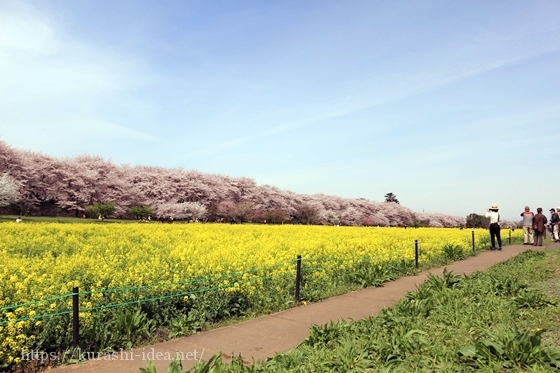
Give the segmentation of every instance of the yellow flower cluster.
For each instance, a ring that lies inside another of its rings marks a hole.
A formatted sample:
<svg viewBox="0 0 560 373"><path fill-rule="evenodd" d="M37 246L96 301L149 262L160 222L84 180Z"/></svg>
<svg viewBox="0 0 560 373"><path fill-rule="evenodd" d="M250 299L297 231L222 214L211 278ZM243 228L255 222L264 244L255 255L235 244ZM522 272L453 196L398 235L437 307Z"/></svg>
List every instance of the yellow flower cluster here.
<svg viewBox="0 0 560 373"><path fill-rule="evenodd" d="M177 224L76 224L46 223L26 224L4 223L0 225L0 261L3 265L0 269L0 351L4 352L0 358L0 366L13 362L23 349L30 347L34 339L34 334L46 319L37 317L71 310L72 287L77 286L89 296L80 296L81 321L87 323L90 310L100 305L148 298L158 294L166 295L185 292L185 284L200 278L214 278L213 286L251 294L262 286L262 276L293 272L297 255L301 255L304 263L310 260L335 263L338 268L350 268L368 255L371 262L381 265L389 260L414 259L414 241L418 240L423 260L440 254L445 244L458 245L466 251L471 250L471 230L428 228L417 229L279 225ZM476 231L477 241L487 238L487 231ZM328 275L319 271L313 275L328 281ZM238 273L234 280L226 274ZM185 302L189 301L188 295L182 294Z"/></svg>

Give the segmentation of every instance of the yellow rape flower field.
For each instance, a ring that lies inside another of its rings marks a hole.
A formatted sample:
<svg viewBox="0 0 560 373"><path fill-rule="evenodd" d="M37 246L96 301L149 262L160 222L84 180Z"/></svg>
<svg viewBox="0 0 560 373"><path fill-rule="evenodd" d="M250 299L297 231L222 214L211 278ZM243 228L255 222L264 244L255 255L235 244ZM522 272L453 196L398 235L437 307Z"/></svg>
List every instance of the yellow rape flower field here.
<svg viewBox="0 0 560 373"><path fill-rule="evenodd" d="M249 309L252 303L264 302L264 293L284 296L283 303L293 300L296 256L301 255L304 274L302 291L308 301L321 298L321 287L328 288L342 277L356 280L358 272L377 270L391 278L405 273L387 273L389 264L399 263L409 269L414 267L414 241L418 240L421 264L441 264L435 259L443 257L445 247L453 247L469 256L472 251L472 231L447 228L393 228L269 225L190 224L126 224L2 223L0 227L0 309L0 367L9 367L20 362L23 350L42 349L63 352L71 343L72 287L79 287L81 333L86 337L88 328L96 331L99 314L117 313L119 308L139 302L144 305L143 312L159 323L171 322L177 309L184 313L192 312L207 292L221 293L220 298L235 297L237 305L242 298ZM476 250L486 249L488 245L487 230L475 230ZM98 348L119 348L96 340L90 346ZM518 243L523 233L517 230L509 233ZM502 230L504 242L508 239L507 230ZM149 309L151 303L156 303L157 310ZM45 337L47 333L51 336L58 333L59 338ZM164 315L160 309L170 308ZM372 284L358 280L364 286ZM53 342L66 345L53 346ZM369 275L361 273L362 279Z"/></svg>

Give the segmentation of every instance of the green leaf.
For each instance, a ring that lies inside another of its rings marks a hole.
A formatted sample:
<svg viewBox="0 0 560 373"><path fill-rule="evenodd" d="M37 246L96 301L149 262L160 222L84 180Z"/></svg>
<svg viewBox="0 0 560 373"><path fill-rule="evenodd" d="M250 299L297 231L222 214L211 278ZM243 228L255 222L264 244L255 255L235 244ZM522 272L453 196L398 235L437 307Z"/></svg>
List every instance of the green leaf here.
<svg viewBox="0 0 560 373"><path fill-rule="evenodd" d="M477 350L475 346L473 345L468 346L464 347L458 351L458 354L462 356L474 358L477 354Z"/></svg>

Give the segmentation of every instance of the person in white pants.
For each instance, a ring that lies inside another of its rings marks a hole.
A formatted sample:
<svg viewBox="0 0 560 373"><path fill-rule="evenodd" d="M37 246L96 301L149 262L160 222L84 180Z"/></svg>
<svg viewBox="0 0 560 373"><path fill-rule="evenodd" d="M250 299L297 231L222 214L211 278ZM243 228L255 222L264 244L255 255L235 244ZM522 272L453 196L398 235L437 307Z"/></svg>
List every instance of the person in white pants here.
<svg viewBox="0 0 560 373"><path fill-rule="evenodd" d="M550 209L551 215L550 222L552 234L551 240L555 242L560 242L559 235L559 229L560 217L558 212L553 208ZM560 209L556 209L559 211L560 213Z"/></svg>
<svg viewBox="0 0 560 373"><path fill-rule="evenodd" d="M534 213L530 211L530 207L525 205L524 211L520 214L523 219L522 226L523 224L524 240L524 245L533 245L534 243L533 221Z"/></svg>

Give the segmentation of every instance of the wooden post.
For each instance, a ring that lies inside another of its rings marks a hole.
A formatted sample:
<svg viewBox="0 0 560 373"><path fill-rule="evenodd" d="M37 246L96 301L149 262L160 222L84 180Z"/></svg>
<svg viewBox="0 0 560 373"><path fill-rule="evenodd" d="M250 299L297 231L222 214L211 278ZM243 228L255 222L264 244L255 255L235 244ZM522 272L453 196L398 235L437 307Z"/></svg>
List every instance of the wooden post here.
<svg viewBox="0 0 560 373"><path fill-rule="evenodd" d="M418 240L415 240L415 266L418 271L419 265L419 253Z"/></svg>
<svg viewBox="0 0 560 373"><path fill-rule="evenodd" d="M73 295L73 318L72 322L73 338L73 346L74 348L78 347L79 343L79 288L77 287L73 287L72 291Z"/></svg>
<svg viewBox="0 0 560 373"><path fill-rule="evenodd" d="M296 265L295 294L295 301L299 303L300 301L300 295L301 275L301 255L297 255Z"/></svg>

